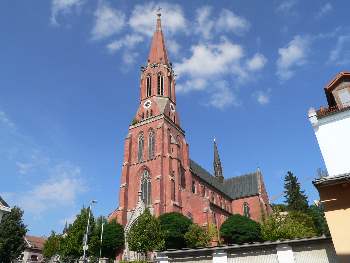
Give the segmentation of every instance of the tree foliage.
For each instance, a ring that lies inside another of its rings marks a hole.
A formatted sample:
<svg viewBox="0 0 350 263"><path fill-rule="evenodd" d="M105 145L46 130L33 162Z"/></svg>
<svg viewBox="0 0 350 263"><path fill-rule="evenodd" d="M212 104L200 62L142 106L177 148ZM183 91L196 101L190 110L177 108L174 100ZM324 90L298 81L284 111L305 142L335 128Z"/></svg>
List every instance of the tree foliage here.
<svg viewBox="0 0 350 263"><path fill-rule="evenodd" d="M200 247L205 247L209 245L212 238L208 232L197 224L191 224L188 231L184 236L186 243L187 247L193 248Z"/></svg>
<svg viewBox="0 0 350 263"><path fill-rule="evenodd" d="M285 239L302 238L311 237L316 235L316 230L311 216L305 213L299 211L281 212L276 211L270 217L265 220L261 227L261 231L263 239L266 240L273 241L281 239Z"/></svg>
<svg viewBox="0 0 350 263"><path fill-rule="evenodd" d="M23 222L22 218L23 212L19 207L13 207L10 212L4 215L0 224L0 258L2 263L10 263L15 259L24 251L25 247L25 242L24 238L27 231L26 227Z"/></svg>
<svg viewBox="0 0 350 263"><path fill-rule="evenodd" d="M43 253L44 257L47 259L49 259L54 256L59 254L60 250L60 246L62 241L62 236L57 234L56 234L53 230L51 234L44 244Z"/></svg>
<svg viewBox="0 0 350 263"><path fill-rule="evenodd" d="M286 177L285 175L284 184L284 196L286 201L285 201L287 205L287 209L290 211L296 211L307 212L308 208L308 201L306 196L302 190L301 191L300 184L296 176L294 176L292 172L288 171Z"/></svg>
<svg viewBox="0 0 350 263"><path fill-rule="evenodd" d="M225 243L230 244L234 243L239 244L249 242L255 242L261 240L261 233L260 224L244 216L238 215L240 214L236 214L231 216L221 225L220 232L222 238L224 239Z"/></svg>
<svg viewBox="0 0 350 263"><path fill-rule="evenodd" d="M72 261L78 259L83 253L83 240L86 229L88 218L89 208L82 208L79 215L78 214L76 218L72 225L70 225L68 229L67 234L61 243L60 250L60 254L65 261ZM88 234L89 240L93 231L94 225L94 218L91 212L90 223L90 230Z"/></svg>
<svg viewBox="0 0 350 263"><path fill-rule="evenodd" d="M192 223L190 219L179 213L175 212L162 214L159 218L160 224L164 234L165 244L166 249L172 248L170 249L180 249L186 247L185 237L184 237L186 233L189 229Z"/></svg>
<svg viewBox="0 0 350 263"><path fill-rule="evenodd" d="M96 222L89 244L89 248L90 254L96 257L99 257L100 249L101 247L101 256L110 259L115 257L118 251L120 251L124 246L124 231L123 226L119 224L114 220L109 222L103 217L99 217ZM102 222L104 225L103 229L102 242L102 247L101 242Z"/></svg>
<svg viewBox="0 0 350 263"><path fill-rule="evenodd" d="M150 212L147 208L144 213L138 218L129 231L127 235L127 239L129 246L130 250L146 255L147 253L156 249L163 249L165 241L164 240L164 235L161 228L159 220L150 214Z"/></svg>
<svg viewBox="0 0 350 263"><path fill-rule="evenodd" d="M309 208L309 215L311 216L316 229L317 234L319 235L323 235L330 236L328 225L325 218L324 209L322 205L311 205Z"/></svg>

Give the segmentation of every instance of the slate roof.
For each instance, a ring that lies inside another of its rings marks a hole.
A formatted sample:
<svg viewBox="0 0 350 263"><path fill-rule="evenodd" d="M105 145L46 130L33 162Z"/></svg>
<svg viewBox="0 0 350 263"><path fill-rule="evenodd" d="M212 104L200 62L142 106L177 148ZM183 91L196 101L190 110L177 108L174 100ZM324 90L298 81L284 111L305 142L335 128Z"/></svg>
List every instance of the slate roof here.
<svg viewBox="0 0 350 263"><path fill-rule="evenodd" d="M244 197L256 195L259 193L258 184L259 177L258 176L258 172L251 173L227 179L222 183L215 177L210 173L194 161L190 159L190 169L192 173L193 173L207 183L232 199L236 199Z"/></svg>

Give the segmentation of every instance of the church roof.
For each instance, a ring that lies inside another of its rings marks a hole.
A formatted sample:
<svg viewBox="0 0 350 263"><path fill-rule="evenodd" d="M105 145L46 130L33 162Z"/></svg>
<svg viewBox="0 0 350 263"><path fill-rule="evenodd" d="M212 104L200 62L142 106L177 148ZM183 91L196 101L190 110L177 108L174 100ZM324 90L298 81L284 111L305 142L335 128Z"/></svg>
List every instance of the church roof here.
<svg viewBox="0 0 350 263"><path fill-rule="evenodd" d="M250 196L257 195L259 192L258 181L259 183L259 172L256 172L234 177L224 180L224 183L220 182L218 178L215 177L210 173L193 160L190 160L190 169L192 173L193 173L207 183L232 199L236 199Z"/></svg>

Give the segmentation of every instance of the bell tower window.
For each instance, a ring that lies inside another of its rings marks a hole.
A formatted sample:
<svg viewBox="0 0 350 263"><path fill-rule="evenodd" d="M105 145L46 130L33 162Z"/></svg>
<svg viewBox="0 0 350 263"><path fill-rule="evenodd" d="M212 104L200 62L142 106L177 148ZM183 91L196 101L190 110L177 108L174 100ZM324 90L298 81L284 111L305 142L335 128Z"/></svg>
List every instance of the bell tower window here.
<svg viewBox="0 0 350 263"><path fill-rule="evenodd" d="M149 159L153 159L155 156L155 134L153 130L152 129L149 133L148 150L149 150L148 155L149 153Z"/></svg>
<svg viewBox="0 0 350 263"><path fill-rule="evenodd" d="M164 94L164 78L162 74L158 74L157 79L157 94L163 96Z"/></svg>
<svg viewBox="0 0 350 263"><path fill-rule="evenodd" d="M151 184L150 175L148 171L149 170L144 170L143 175L142 173L141 184L141 191L142 195L141 196L143 201L147 206L151 204Z"/></svg>
<svg viewBox="0 0 350 263"><path fill-rule="evenodd" d="M150 97L152 92L151 93L152 86L151 81L151 77L149 74L146 78L146 93L147 97Z"/></svg>
<svg viewBox="0 0 350 263"><path fill-rule="evenodd" d="M139 136L138 141L138 162L142 162L143 161L143 157L144 141L144 137L142 132Z"/></svg>

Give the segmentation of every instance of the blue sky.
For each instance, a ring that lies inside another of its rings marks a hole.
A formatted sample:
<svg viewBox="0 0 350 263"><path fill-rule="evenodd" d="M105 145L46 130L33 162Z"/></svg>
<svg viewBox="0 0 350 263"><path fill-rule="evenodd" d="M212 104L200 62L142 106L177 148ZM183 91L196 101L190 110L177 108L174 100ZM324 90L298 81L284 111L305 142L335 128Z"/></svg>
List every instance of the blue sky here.
<svg viewBox="0 0 350 263"><path fill-rule="evenodd" d="M322 89L337 72L348 69L350 61L350 29L348 19L349 2L285 0L277 1L189 1L154 2L99 0L57 0L26 1L14 0L0 2L1 61L0 66L0 157L1 175L0 194L12 205L20 205L25 211L25 221L32 235L48 235L51 230L61 231L66 220L71 221L80 208L92 199L99 200L93 211L98 215L106 215L117 207L124 138L138 106L140 67L145 64L155 20L155 8L162 6L162 22L169 54L177 75L177 107L190 149L191 157L211 171L213 154L213 137L218 142L225 178L256 170L260 166L270 196L276 202L282 202L283 176L291 169L299 178L311 201L319 198L311 182L316 175L316 169L325 167L314 134L307 117L308 108L327 104Z"/></svg>

